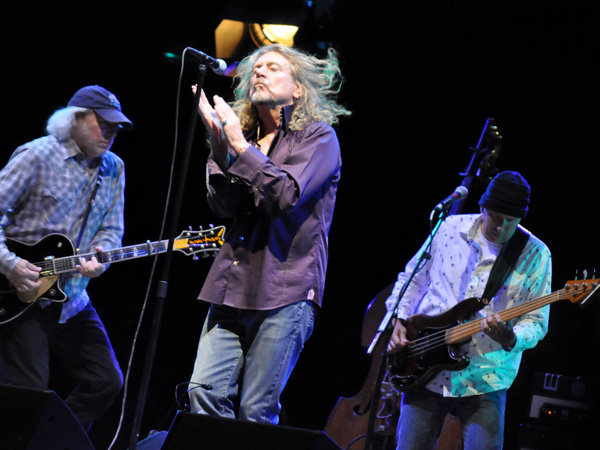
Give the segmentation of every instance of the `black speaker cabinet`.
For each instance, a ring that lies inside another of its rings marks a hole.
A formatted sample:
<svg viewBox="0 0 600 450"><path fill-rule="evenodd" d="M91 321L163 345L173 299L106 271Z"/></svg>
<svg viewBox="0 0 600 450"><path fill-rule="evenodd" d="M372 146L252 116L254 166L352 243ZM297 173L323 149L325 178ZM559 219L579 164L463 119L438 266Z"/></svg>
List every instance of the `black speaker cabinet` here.
<svg viewBox="0 0 600 450"><path fill-rule="evenodd" d="M8 450L95 450L85 431L66 404L52 391L31 389L0 384L0 448Z"/></svg>
<svg viewBox="0 0 600 450"><path fill-rule="evenodd" d="M181 411L176 416L162 446L161 450L291 450L341 450L324 432L282 426L265 424L213 417Z"/></svg>

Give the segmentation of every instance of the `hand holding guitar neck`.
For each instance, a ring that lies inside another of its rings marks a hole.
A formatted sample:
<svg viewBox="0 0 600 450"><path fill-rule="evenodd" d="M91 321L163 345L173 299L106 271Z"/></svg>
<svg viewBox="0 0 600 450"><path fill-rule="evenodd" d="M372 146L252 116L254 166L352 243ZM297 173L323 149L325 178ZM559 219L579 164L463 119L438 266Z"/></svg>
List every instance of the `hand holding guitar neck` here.
<svg viewBox="0 0 600 450"><path fill-rule="evenodd" d="M499 314L488 314L481 321L481 331L490 337L490 338L499 343L506 348L513 348L516 342L516 337L512 328L502 321Z"/></svg>

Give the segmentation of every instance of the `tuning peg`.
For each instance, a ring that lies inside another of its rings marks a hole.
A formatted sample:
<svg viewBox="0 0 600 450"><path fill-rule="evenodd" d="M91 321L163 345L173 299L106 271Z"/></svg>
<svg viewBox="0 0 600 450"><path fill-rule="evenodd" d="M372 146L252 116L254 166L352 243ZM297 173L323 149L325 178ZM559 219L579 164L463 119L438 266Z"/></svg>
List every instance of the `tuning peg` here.
<svg viewBox="0 0 600 450"><path fill-rule="evenodd" d="M587 279L587 269L584 269L583 274L583 278L584 280Z"/></svg>

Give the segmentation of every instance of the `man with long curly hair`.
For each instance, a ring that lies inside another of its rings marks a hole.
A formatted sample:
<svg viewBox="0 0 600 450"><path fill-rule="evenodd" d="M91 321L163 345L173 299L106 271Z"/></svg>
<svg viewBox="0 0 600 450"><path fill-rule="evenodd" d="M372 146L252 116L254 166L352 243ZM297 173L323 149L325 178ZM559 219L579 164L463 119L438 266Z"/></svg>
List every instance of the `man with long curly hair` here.
<svg viewBox="0 0 600 450"><path fill-rule="evenodd" d="M199 114L209 134L210 150L207 166L208 203L219 217L234 219L226 241L215 260L198 298L211 304L202 332L191 382L190 400L193 412L277 425L281 411L280 396L306 341L310 336L322 302L328 253L328 234L332 219L341 166L340 146L333 127L339 116L351 114L336 101L341 78L337 55L332 49L321 59L289 47L274 45L258 49L238 65L235 100L231 106L217 95L212 106L203 91L200 96Z"/></svg>

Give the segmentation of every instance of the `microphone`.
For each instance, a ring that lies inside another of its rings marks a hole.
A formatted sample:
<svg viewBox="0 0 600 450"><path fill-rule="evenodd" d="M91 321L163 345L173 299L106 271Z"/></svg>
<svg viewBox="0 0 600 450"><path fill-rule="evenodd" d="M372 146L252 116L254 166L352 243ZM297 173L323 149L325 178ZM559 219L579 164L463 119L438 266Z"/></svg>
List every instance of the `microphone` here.
<svg viewBox="0 0 600 450"><path fill-rule="evenodd" d="M200 51L190 47L185 48L190 54L199 59L201 63L205 64L213 70L217 74L222 74L227 70L227 65L225 61L221 59L217 59L210 56Z"/></svg>
<svg viewBox="0 0 600 450"><path fill-rule="evenodd" d="M443 211L450 207L455 201L468 197L468 192L467 188L463 186L458 186L453 193L441 202L435 207L435 211Z"/></svg>

